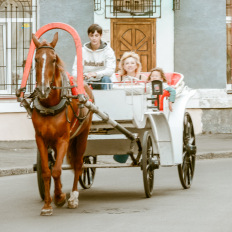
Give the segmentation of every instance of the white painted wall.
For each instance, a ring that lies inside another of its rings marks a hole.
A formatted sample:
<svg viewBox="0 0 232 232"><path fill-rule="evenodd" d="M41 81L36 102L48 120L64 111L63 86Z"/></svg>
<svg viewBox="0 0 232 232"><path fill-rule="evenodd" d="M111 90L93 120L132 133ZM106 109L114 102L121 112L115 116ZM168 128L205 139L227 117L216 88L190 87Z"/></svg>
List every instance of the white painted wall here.
<svg viewBox="0 0 232 232"><path fill-rule="evenodd" d="M27 113L0 113L0 122L4 122L5 123L0 123L0 132L1 130L0 137L0 141L5 141L30 140L34 140L35 138L35 134L34 129L32 124L32 120L27 117Z"/></svg>
<svg viewBox="0 0 232 232"><path fill-rule="evenodd" d="M164 0L166 1L162 1L161 16L162 17L157 19L156 30L156 52L157 66L163 68L165 72L173 72L174 70L174 13L172 9L173 5L173 0Z"/></svg>
<svg viewBox="0 0 232 232"><path fill-rule="evenodd" d="M101 1L101 10L99 11L95 11L94 14L94 23L99 24L103 29L103 33L102 40L105 41L110 44L110 19L105 19L105 1Z"/></svg>

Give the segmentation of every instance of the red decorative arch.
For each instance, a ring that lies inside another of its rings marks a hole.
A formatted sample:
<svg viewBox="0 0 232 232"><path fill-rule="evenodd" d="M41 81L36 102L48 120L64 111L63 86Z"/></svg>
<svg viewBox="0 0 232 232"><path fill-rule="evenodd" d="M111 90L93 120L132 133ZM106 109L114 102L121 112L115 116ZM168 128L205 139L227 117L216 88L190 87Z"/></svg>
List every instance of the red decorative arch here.
<svg viewBox="0 0 232 232"><path fill-rule="evenodd" d="M58 22L53 22L55 23L50 23L40 28L35 34L35 35L39 38L46 32L50 30L57 29L61 29L66 31L71 34L74 40L75 45L76 49L76 54L78 58L77 61L77 90L78 94L83 94L85 93L83 81L83 76L82 55L82 45L81 40L78 33L77 32L74 28L67 24ZM32 61L35 49L35 45L32 39L30 46L29 52L27 58L24 71L22 80L21 84L21 88L27 87L26 86L27 82L30 71L32 65ZM22 94L21 92L21 98L22 96L23 92Z"/></svg>

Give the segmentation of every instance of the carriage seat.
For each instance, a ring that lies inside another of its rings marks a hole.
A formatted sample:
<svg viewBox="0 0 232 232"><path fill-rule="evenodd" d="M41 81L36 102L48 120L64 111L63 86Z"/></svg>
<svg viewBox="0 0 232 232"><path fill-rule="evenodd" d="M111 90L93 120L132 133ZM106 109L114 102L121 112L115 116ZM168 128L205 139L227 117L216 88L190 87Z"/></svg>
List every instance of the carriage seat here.
<svg viewBox="0 0 232 232"><path fill-rule="evenodd" d="M184 87L184 81L183 83L184 76L182 74L173 72L175 73L165 73L165 77L166 75L168 85L173 86L176 90L176 97L180 94ZM159 96L160 106L160 111L163 111L163 104L165 97L169 97L170 95L171 94L167 91L165 89L163 95L161 95Z"/></svg>
<svg viewBox="0 0 232 232"><path fill-rule="evenodd" d="M168 85L173 86L176 88L180 85L184 78L183 74L175 72L171 73L165 73L165 77L166 75ZM150 74L150 72L142 72L142 74L146 75L148 77Z"/></svg>
<svg viewBox="0 0 232 232"><path fill-rule="evenodd" d="M178 73L174 72L172 73L165 73L165 77L166 75L168 85L173 86L176 88L178 88L178 87L182 82L184 78L183 74Z"/></svg>

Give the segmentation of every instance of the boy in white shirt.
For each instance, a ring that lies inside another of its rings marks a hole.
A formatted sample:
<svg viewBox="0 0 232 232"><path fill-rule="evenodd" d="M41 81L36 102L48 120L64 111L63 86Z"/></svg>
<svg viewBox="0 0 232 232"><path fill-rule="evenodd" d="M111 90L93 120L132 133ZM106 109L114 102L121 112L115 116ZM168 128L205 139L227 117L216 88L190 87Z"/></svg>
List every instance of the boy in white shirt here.
<svg viewBox="0 0 232 232"><path fill-rule="evenodd" d="M116 60L114 52L112 48L105 42L101 40L102 36L102 28L97 24L92 24L88 29L88 35L90 42L84 44L82 48L82 55L83 71L85 78L90 82L95 82L99 84L92 84L93 89L109 89L111 86L103 83L111 83L110 76L115 72L116 64ZM72 70L72 74L75 78L77 75L77 58L75 55L75 58Z"/></svg>

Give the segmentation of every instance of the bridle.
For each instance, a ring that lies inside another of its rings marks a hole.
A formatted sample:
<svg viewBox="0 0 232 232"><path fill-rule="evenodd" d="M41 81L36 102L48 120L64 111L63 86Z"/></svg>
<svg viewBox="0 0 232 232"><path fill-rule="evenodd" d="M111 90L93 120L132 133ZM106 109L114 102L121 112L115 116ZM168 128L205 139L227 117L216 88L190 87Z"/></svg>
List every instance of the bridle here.
<svg viewBox="0 0 232 232"><path fill-rule="evenodd" d="M55 49L53 47L49 46L42 46L38 48L37 47L36 51L42 48L47 48L51 49L55 51Z"/></svg>

